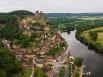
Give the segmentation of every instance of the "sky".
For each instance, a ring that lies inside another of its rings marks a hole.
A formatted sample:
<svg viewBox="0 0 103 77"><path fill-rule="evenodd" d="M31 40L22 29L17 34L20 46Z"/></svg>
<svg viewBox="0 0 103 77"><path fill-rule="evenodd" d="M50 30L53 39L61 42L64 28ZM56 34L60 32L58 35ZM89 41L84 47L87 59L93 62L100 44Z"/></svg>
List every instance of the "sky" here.
<svg viewBox="0 0 103 77"><path fill-rule="evenodd" d="M54 13L52 12L57 13L88 13L86 12L90 13L94 13L93 12L97 13L99 12L103 12L103 0L0 0L0 12L8 12L16 10L28 10L34 12L37 10L41 10L46 13Z"/></svg>

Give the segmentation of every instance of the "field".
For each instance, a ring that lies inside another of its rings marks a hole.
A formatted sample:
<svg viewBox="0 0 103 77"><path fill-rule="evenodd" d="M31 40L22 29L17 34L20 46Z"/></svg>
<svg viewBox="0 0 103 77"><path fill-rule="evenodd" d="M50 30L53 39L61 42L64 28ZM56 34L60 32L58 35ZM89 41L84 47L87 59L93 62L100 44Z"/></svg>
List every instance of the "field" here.
<svg viewBox="0 0 103 77"><path fill-rule="evenodd" d="M89 20L99 20L103 19L103 17L82 17L77 19Z"/></svg>
<svg viewBox="0 0 103 77"><path fill-rule="evenodd" d="M84 31L79 35L87 40L87 42L93 42L97 43L103 47L103 31L100 30L103 30L103 27L98 27L100 28L96 28ZM89 35L89 31L97 31L97 40L96 41L92 41L90 36ZM100 31L100 32L99 33L99 31Z"/></svg>

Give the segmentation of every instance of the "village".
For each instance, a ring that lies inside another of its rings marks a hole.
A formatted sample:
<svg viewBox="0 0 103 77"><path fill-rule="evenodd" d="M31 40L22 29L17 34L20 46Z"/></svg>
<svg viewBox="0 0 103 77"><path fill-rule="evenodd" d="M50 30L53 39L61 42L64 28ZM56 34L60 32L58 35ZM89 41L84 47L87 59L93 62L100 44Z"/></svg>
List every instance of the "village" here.
<svg viewBox="0 0 103 77"><path fill-rule="evenodd" d="M78 68L78 67L74 66L73 60L74 59L76 59L70 55L68 46L64 38L62 37L61 32L54 30L48 23L48 21L46 17L42 12L43 11L36 11L34 15L25 17L26 18L20 19L18 18L19 27L23 30L23 32L22 34L28 38L33 38L30 44L31 44L30 47L21 47L20 44L15 44L14 42L4 39L2 41L5 46L5 47L9 48L9 50L13 52L18 60L22 62L23 69L24 68L32 67L32 72L30 76L31 77L33 77L34 73L34 68L39 67L44 69L48 77L58 77L61 69L62 67L65 68L65 72L64 73L65 77L71 76L69 77L75 77L76 72L78 72L77 68L80 69L80 71L79 69L81 76L79 77L82 77L81 70L83 70L82 68ZM72 69L73 67L75 68L76 67L76 69ZM34 37L33 35L34 33ZM69 68L70 66L70 70ZM70 71L72 72L69 72Z"/></svg>
<svg viewBox="0 0 103 77"><path fill-rule="evenodd" d="M103 6L103 0L1 0L0 3L0 77L103 77Z"/></svg>

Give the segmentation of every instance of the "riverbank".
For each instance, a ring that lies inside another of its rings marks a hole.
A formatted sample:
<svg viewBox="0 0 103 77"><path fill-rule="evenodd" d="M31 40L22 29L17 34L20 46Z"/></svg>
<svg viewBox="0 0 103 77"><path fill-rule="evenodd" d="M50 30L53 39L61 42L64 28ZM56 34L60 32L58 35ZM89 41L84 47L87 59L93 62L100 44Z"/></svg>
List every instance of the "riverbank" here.
<svg viewBox="0 0 103 77"><path fill-rule="evenodd" d="M84 73L88 72L89 70L91 72L91 76L94 77L103 77L103 71L102 73L103 69L102 70L103 66L103 56L94 52L94 50L87 49L89 48L87 46L83 44L75 38L75 34L76 30L72 31L71 31L69 35L67 32L63 32L62 35L66 40L69 45L70 50L70 54L74 56L74 57L78 57L83 58L83 65L87 66L84 68Z"/></svg>
<svg viewBox="0 0 103 77"><path fill-rule="evenodd" d="M60 33L63 39L64 37L65 40L67 45L67 49L66 54L68 51L69 55L68 53L69 57L69 61L68 68L69 75L71 75L71 77L82 77L83 73L83 67L82 62L83 64L83 59L79 58L80 57L75 57L70 54L70 47L68 42L66 38ZM78 65L79 65L79 66L78 67ZM78 72L78 70L79 70L79 71Z"/></svg>
<svg viewBox="0 0 103 77"><path fill-rule="evenodd" d="M102 42L103 36L102 38L103 32L103 27L98 27L100 28L96 28L84 31L79 33L77 30L76 35L76 39L79 40L79 41L87 46L88 46L89 49L91 49L95 50L96 54L97 53L103 54L103 40ZM92 40L93 36L91 38L90 33L91 31L92 33L95 32L95 34L94 38L96 38L94 41Z"/></svg>

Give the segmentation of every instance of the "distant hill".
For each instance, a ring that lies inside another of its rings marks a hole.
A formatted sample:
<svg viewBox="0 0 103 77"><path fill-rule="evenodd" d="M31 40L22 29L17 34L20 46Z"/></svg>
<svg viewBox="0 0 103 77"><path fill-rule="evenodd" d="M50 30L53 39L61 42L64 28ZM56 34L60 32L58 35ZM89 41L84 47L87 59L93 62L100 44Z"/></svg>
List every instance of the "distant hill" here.
<svg viewBox="0 0 103 77"><path fill-rule="evenodd" d="M46 13L46 16L49 17L62 17L75 16L103 16L103 13Z"/></svg>
<svg viewBox="0 0 103 77"><path fill-rule="evenodd" d="M35 14L29 11L23 10L17 10L15 11L14 11L6 13L0 13L0 24L5 24L12 23L12 24L16 22L17 20L17 16L22 17L20 18L27 16L33 15Z"/></svg>
<svg viewBox="0 0 103 77"><path fill-rule="evenodd" d="M78 17L85 16L103 16L103 13L46 13L44 14L48 17L62 17L75 16L80 16ZM0 13L0 15L8 15L6 14L13 15L22 16L29 15L33 15L35 13L25 10L17 10L15 11L10 12L6 13Z"/></svg>
<svg viewBox="0 0 103 77"><path fill-rule="evenodd" d="M30 15L34 15L34 13L26 10L18 10L14 11L5 13L0 13L0 16L6 15L10 15L23 16Z"/></svg>
<svg viewBox="0 0 103 77"><path fill-rule="evenodd" d="M14 15L19 15L17 16L26 15L33 15L33 13L29 11L25 10L17 10L15 11L9 12L9 14Z"/></svg>

